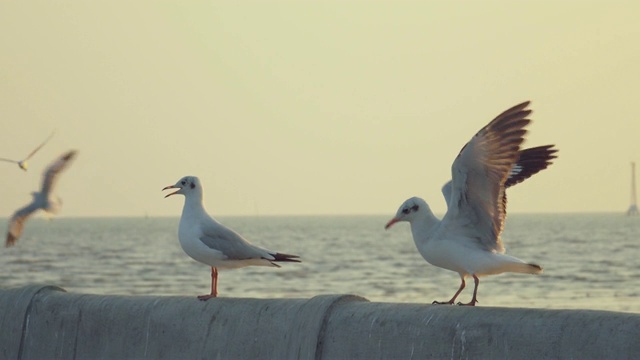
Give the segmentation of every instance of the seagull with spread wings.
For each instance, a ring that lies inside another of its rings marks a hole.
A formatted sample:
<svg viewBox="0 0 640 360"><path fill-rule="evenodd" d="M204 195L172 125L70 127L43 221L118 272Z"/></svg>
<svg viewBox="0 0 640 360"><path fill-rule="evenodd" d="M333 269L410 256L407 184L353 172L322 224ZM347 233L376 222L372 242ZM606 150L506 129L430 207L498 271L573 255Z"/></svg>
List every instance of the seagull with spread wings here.
<svg viewBox="0 0 640 360"><path fill-rule="evenodd" d="M416 247L425 260L435 266L457 272L461 279L460 287L450 300L442 302L434 300L433 304L452 304L465 287L465 278L473 277L475 285L471 302L462 305L475 306L480 276L509 272L538 274L543 271L542 267L506 254L501 238L506 218L506 188L521 182L550 165L557 151L550 145L521 150L531 111L527 109L529 102L524 102L505 111L480 130L462 149L452 165L452 180L441 189L449 208L441 220L435 217L425 200L415 197L408 199L401 205L396 214L386 225L386 229L401 221L409 222Z"/></svg>
<svg viewBox="0 0 640 360"><path fill-rule="evenodd" d="M29 217L39 210L42 210L50 214L57 214L61 205L61 200L53 195L53 189L61 172L68 167L77 154L77 151L71 150L61 156L48 167L44 173L40 192L32 192L33 199L31 203L18 210L14 213L9 221L9 228L7 234L5 245L8 247L13 246L21 235L25 224Z"/></svg>

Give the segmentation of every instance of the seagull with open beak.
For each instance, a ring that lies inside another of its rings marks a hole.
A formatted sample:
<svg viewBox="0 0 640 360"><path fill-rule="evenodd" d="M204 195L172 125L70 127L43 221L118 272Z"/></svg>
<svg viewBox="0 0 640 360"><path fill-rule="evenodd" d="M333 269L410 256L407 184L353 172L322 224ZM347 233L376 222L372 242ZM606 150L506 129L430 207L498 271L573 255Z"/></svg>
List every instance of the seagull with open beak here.
<svg viewBox="0 0 640 360"><path fill-rule="evenodd" d="M276 262L300 262L299 256L270 251L252 244L230 228L226 227L217 221L207 213L203 204L203 190L200 180L194 176L185 176L175 184L166 187L162 190L179 189L166 195L165 198L173 195L180 194L185 196L185 201L179 225L178 236L181 246L185 253L195 260L211 267L211 292L207 295L197 296L201 300L207 300L213 297L217 297L218 292L217 287L218 269L231 269L249 266L264 266L281 267Z"/></svg>

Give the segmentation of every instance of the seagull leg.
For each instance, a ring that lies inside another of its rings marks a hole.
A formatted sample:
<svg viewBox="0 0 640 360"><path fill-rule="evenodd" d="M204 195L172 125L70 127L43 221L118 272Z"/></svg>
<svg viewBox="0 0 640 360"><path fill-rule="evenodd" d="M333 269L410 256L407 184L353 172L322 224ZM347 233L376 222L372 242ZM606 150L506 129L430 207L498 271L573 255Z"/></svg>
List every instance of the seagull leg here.
<svg viewBox="0 0 640 360"><path fill-rule="evenodd" d="M459 288L452 298L448 301L445 302L435 301L431 304L446 304L453 305L455 301L455 300L461 292L465 287L466 285L464 277L465 276L461 276L461 284Z"/></svg>
<svg viewBox="0 0 640 360"><path fill-rule="evenodd" d="M208 300L208 299L217 297L218 292L217 289L218 270L214 267L211 267L211 293L207 295L203 295L199 296L198 297L199 300L204 301Z"/></svg>
<svg viewBox="0 0 640 360"><path fill-rule="evenodd" d="M218 272L217 268L213 267L212 268L212 280L211 295L212 293L213 297L217 297L218 293L217 285L218 279Z"/></svg>
<svg viewBox="0 0 640 360"><path fill-rule="evenodd" d="M475 284L473 295L473 296L470 302L466 304L460 303L458 303L458 305L463 306L475 306L475 305L478 301L476 297L479 283L479 279L474 273L473 276Z"/></svg>

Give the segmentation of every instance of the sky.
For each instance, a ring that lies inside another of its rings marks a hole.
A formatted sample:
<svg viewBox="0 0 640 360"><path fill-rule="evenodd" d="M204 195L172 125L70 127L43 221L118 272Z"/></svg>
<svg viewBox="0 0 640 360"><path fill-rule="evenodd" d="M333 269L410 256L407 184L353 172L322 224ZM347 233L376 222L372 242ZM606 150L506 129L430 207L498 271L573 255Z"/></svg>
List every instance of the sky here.
<svg viewBox="0 0 640 360"><path fill-rule="evenodd" d="M64 200L61 216L179 216L184 201L178 197L163 198L162 188L189 174L201 178L207 210L215 216L394 214L406 197L423 196L438 215L446 211L440 188L451 177L451 164L461 147L484 125L503 110L529 99L533 112L525 146L556 144L561 152L552 167L509 190L509 213L600 212L625 212L630 200L630 161L640 161L640 119L637 114L640 91L640 1L203 1L181 2L161 0L91 2L87 1L0 1L0 157L23 158L55 129L54 138L31 160L28 173L9 163L0 163L0 217L8 216L31 199L29 193L39 188L43 169L67 149L78 149L78 158L59 180L56 193Z"/></svg>

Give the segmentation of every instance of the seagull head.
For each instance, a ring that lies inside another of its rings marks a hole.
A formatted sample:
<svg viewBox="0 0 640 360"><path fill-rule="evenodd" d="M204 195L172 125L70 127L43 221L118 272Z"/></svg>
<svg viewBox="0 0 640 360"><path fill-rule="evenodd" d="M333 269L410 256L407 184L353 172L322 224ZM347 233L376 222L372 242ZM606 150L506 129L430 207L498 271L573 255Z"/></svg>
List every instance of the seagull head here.
<svg viewBox="0 0 640 360"><path fill-rule="evenodd" d="M427 203L422 199L418 197L412 197L404 202L400 207L397 212L395 216L385 225L385 229L387 229L396 223L404 221L411 222L415 219L419 217L428 207Z"/></svg>
<svg viewBox="0 0 640 360"><path fill-rule="evenodd" d="M194 176L185 176L173 185L167 186L161 190L175 189L179 189L173 192L166 195L165 198L172 195L181 194L187 196L195 194L202 194L202 188L200 182L198 178Z"/></svg>

